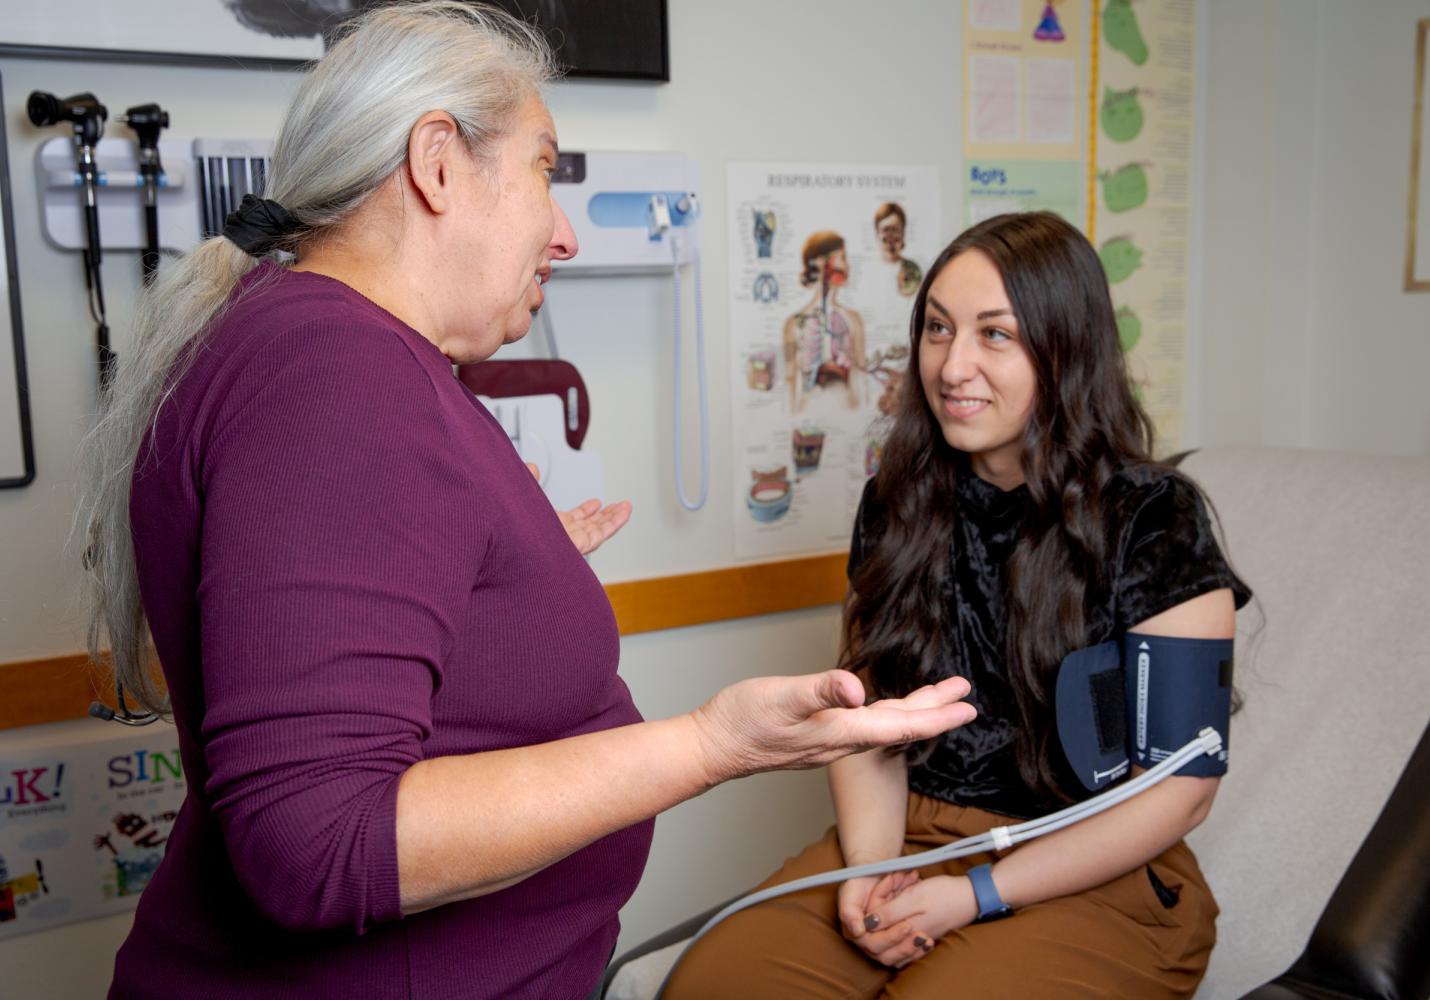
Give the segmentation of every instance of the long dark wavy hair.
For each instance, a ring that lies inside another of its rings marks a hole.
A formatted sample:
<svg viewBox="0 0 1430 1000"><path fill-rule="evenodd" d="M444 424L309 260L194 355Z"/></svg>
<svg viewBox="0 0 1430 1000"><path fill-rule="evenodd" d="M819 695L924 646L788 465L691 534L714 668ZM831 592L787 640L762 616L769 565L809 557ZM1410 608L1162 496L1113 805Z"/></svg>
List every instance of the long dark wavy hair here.
<svg viewBox="0 0 1430 1000"><path fill-rule="evenodd" d="M983 253L999 270L1036 378L1036 399L1023 432L1021 466L1028 490L1028 511L1007 566L1006 669L1020 719L1015 753L1021 775L1029 787L1064 799L1049 751L1053 735L1052 689L1061 659L1087 643L1085 602L1106 591L1112 555L1107 526L1114 475L1131 465L1152 466L1153 428L1132 392L1107 283L1098 255L1081 232L1053 213L1039 212L995 216L966 230L943 251L928 270L916 298L910 326L910 359L872 491L882 520L877 538L854 574L844 621L844 666L863 673L880 697L901 696L934 678L946 646L944 618L954 524L959 516L955 483L968 465L946 441L926 399L918 372L928 290L950 260L971 250Z"/></svg>

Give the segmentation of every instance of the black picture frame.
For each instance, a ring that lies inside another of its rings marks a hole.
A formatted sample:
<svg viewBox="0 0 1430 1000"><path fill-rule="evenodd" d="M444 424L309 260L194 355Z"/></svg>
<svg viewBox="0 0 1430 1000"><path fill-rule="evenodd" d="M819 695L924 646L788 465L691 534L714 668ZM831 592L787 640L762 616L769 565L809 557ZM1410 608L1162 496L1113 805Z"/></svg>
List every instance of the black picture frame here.
<svg viewBox="0 0 1430 1000"><path fill-rule="evenodd" d="M523 19L541 23L568 77L657 83L670 81L668 0L601 0L598 18L588 0L480 0L503 8ZM321 54L321 43L315 39L311 56L293 58L241 52L195 52L86 45L80 35L83 25L71 25L65 32L63 45L32 38L20 40L0 26L0 55L157 65L294 70L304 69ZM638 47L641 57L637 60L626 53L624 66L607 57L614 49L613 26L622 42L631 41L631 50ZM583 40L604 34L588 54L582 48ZM389 3L397 0L357 0L368 5ZM553 17L568 20L553 24ZM112 0L92 0L99 5ZM230 16L220 10L214 16ZM632 42L632 32L641 37ZM192 0L173 0L185 4Z"/></svg>
<svg viewBox="0 0 1430 1000"><path fill-rule="evenodd" d="M4 98L3 80L0 80L0 246L4 253L4 268L8 293L8 314L0 310L0 316L8 315L14 367L14 406L5 406L0 415L0 435L18 434L20 455L19 466L0 465L0 488L21 488L29 485L35 479L35 462L24 346L23 329L12 211L12 200L8 164L8 148L3 121ZM8 386L0 385L0 401L6 400ZM0 335L0 350L4 349L4 337Z"/></svg>

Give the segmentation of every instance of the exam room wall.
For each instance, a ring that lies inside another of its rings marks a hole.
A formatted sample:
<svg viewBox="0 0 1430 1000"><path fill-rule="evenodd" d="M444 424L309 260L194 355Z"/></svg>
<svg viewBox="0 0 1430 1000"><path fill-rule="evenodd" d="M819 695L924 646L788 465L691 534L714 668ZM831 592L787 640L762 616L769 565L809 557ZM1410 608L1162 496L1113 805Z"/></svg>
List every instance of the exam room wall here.
<svg viewBox="0 0 1430 1000"><path fill-rule="evenodd" d="M1190 398L1190 444L1259 444L1422 456L1430 455L1430 394L1423 389L1430 366L1430 293L1403 292L1416 20L1430 17L1430 0L1378 0L1370 4L1340 0L1208 0L1203 9L1203 74L1202 289L1197 361Z"/></svg>
<svg viewBox="0 0 1430 1000"><path fill-rule="evenodd" d="M576 149L670 149L694 154L704 175L706 328L711 366L712 488L709 506L695 515L682 512L672 496L669 282L655 277L559 280L548 288L562 353L581 368L593 391L593 422L587 444L602 456L612 495L636 499L636 519L594 562L605 581L725 566L734 562L731 499L726 495L731 451L725 296L724 171L729 160L927 163L941 168L946 232L952 227L958 150L958 7L933 0L907 0L879 5L853 0L728 1L670 0L673 82L660 86L564 82L547 95L565 147ZM60 552L72 513L75 447L93 406L92 332L76 294L82 280L75 257L51 249L40 236L33 172L34 149L54 132L33 130L24 120L22 97L36 87L66 93L90 87L115 107L157 98L173 112L175 135L245 136L271 134L296 80L288 73L142 67L1 58L38 467L36 483L22 491L0 491L0 662L73 652L81 640L73 571ZM721 788L662 816L644 881L622 913L624 947L754 882L830 821L820 774L763 775ZM725 683L756 674L813 670L833 661L838 616L832 608L625 638L621 670L643 712L654 717L689 709ZM0 942L5 997L86 998L101 994L129 917L114 917ZM123 352L137 264L134 254L113 253L104 264L118 351ZM687 418L687 448L694 448L693 418ZM685 393L693 414L693 381Z"/></svg>

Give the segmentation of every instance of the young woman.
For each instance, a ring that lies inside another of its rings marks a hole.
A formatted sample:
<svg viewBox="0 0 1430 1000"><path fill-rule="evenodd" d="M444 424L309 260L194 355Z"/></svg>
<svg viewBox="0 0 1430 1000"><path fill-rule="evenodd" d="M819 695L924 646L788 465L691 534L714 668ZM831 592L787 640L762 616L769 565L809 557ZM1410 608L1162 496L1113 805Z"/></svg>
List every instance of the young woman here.
<svg viewBox="0 0 1430 1000"><path fill-rule="evenodd" d="M838 826L768 879L767 886L833 868L921 851L1022 818L1039 817L1088 796L1064 762L1052 710L1052 685L1065 655L1129 632L1199 638L1232 637L1235 610L1251 596L1222 558L1196 485L1151 457L1151 425L1132 394L1105 279L1095 251L1077 230L1050 212L995 217L967 230L936 259L917 296L911 326L911 362L879 473L866 487L853 536L844 635L844 662L880 694L907 692L935 678L968 678L978 718L928 744L851 756L829 767ZM1215 938L1216 905L1183 837L1207 815L1219 780L1178 775L1108 812L1004 853L792 895L743 912L715 929L679 966L665 994L667 998L946 997L1190 997L1201 979ZM974 876L993 891L981 905L968 872L989 864ZM988 920L999 898L1012 919Z"/></svg>

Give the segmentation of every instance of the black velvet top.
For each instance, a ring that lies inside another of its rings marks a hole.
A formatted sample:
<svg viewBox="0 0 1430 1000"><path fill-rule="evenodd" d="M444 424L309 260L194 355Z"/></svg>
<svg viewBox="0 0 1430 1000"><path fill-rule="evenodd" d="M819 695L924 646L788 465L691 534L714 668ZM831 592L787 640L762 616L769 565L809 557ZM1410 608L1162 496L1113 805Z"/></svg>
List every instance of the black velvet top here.
<svg viewBox="0 0 1430 1000"><path fill-rule="evenodd" d="M946 658L939 678L961 675L973 685L968 699L979 711L975 721L942 736L926 762L909 767L909 783L914 791L949 802L1023 818L1046 815L1067 804L1032 791L1020 777L1013 753L1014 732L1019 722L1014 696L1004 671L1006 627L1006 568L1029 502L1025 485L1006 492L967 471L959 478L957 521L949 552L953 563L944 616ZM1199 595L1230 586L1239 609L1252 597L1249 588L1233 573L1220 549L1198 490L1182 476L1157 469L1130 468L1114 480L1108 531L1115 539L1116 567L1106 594L1090 594L1084 613L1088 622L1087 647L1112 639L1151 617ZM877 540L882 525L870 482L866 487L853 532L849 565L850 577ZM1060 784L1075 801L1091 796L1068 772ZM1055 738L1051 750L1055 766L1068 770Z"/></svg>

